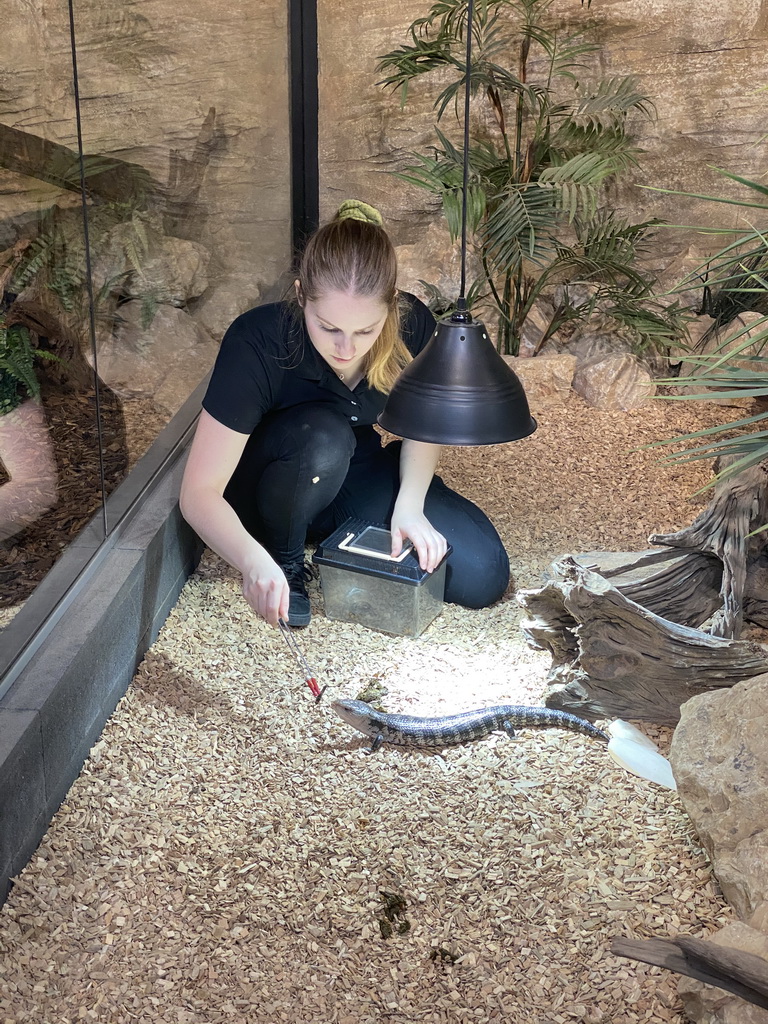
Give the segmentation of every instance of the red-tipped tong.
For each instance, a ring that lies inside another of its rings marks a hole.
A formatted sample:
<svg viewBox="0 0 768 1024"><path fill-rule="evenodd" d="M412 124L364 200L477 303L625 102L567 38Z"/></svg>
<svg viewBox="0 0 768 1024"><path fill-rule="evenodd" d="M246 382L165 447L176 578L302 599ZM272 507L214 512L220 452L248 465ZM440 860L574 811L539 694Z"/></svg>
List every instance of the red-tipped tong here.
<svg viewBox="0 0 768 1024"><path fill-rule="evenodd" d="M289 647L296 657L305 672L305 678L307 685L315 699L315 703L319 702L327 688L327 684L320 688L315 677L310 668L308 663L295 638L293 632L282 618L278 618L278 624L285 639Z"/></svg>

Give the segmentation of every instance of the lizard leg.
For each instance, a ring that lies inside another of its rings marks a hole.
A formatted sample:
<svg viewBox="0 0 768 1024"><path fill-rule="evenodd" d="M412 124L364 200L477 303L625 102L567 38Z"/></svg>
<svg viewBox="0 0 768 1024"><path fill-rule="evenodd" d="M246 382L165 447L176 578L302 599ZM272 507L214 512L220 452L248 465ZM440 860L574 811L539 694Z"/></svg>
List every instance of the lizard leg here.
<svg viewBox="0 0 768 1024"><path fill-rule="evenodd" d="M374 753L379 749L383 742L384 736L380 733L373 738L370 749L369 748L369 753Z"/></svg>
<svg viewBox="0 0 768 1024"><path fill-rule="evenodd" d="M514 738L516 734L513 726L511 722L506 720L502 723L502 727L505 732L510 738Z"/></svg>

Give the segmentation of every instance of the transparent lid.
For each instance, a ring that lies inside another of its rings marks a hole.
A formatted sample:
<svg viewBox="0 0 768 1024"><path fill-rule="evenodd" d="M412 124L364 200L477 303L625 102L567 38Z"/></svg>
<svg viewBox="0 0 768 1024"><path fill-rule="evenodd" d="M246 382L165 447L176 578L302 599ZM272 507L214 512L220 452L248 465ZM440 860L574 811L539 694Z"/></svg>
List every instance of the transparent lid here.
<svg viewBox="0 0 768 1024"><path fill-rule="evenodd" d="M391 555L391 533L385 526L351 517L319 545L313 557L315 564L334 566L365 574L392 579L413 585L419 585L432 574L420 568L417 555L410 541L406 541L402 552L395 559ZM446 556L452 551L450 544Z"/></svg>

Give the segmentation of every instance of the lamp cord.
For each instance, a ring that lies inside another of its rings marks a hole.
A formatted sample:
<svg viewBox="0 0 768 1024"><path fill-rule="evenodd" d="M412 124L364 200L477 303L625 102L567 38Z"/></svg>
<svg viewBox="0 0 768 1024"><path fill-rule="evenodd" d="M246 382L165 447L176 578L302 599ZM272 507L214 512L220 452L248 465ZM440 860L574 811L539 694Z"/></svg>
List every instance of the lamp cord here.
<svg viewBox="0 0 768 1024"><path fill-rule="evenodd" d="M469 139L470 103L470 70L472 46L472 33L474 0L468 0L467 13L466 48L464 126L463 164L462 205L461 267L460 286L460 292L457 302L457 308L461 313L467 310L466 295L467 217L467 199L469 176Z"/></svg>

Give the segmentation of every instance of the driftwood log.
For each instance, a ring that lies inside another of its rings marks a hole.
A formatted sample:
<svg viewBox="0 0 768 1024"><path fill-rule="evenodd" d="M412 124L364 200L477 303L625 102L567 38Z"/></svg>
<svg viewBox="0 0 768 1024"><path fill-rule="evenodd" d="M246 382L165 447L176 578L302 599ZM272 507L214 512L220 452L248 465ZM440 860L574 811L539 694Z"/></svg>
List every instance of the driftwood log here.
<svg viewBox="0 0 768 1024"><path fill-rule="evenodd" d="M551 579L541 589L520 592L519 600L530 616L521 626L531 645L552 653L546 704L590 718L618 716L662 722L677 722L681 704L695 694L737 682L768 670L768 650L757 644L739 640L744 620L768 627L768 560L765 549L766 534L748 535L768 520L768 462L717 483L712 501L690 526L674 534L654 535L649 539L663 548L627 555L599 552L561 558L550 569Z"/></svg>
<svg viewBox="0 0 768 1024"><path fill-rule="evenodd" d="M754 954L687 936L678 936L673 940L634 940L618 938L613 940L611 950L618 955L663 967L705 983L719 987L763 1008L768 1009L768 960Z"/></svg>
<svg viewBox="0 0 768 1024"><path fill-rule="evenodd" d="M742 629L749 563L754 563L759 576L765 578L765 533L750 538L750 532L768 523L768 459L736 475L720 480L715 486L714 497L702 514L688 527L676 533L651 535L649 543L663 545L677 551L684 550L714 555L722 563L722 581L720 591L723 606L714 616L709 631L712 635L737 639ZM757 604L765 606L768 594L758 595ZM726 468L731 459L721 461L719 468Z"/></svg>

